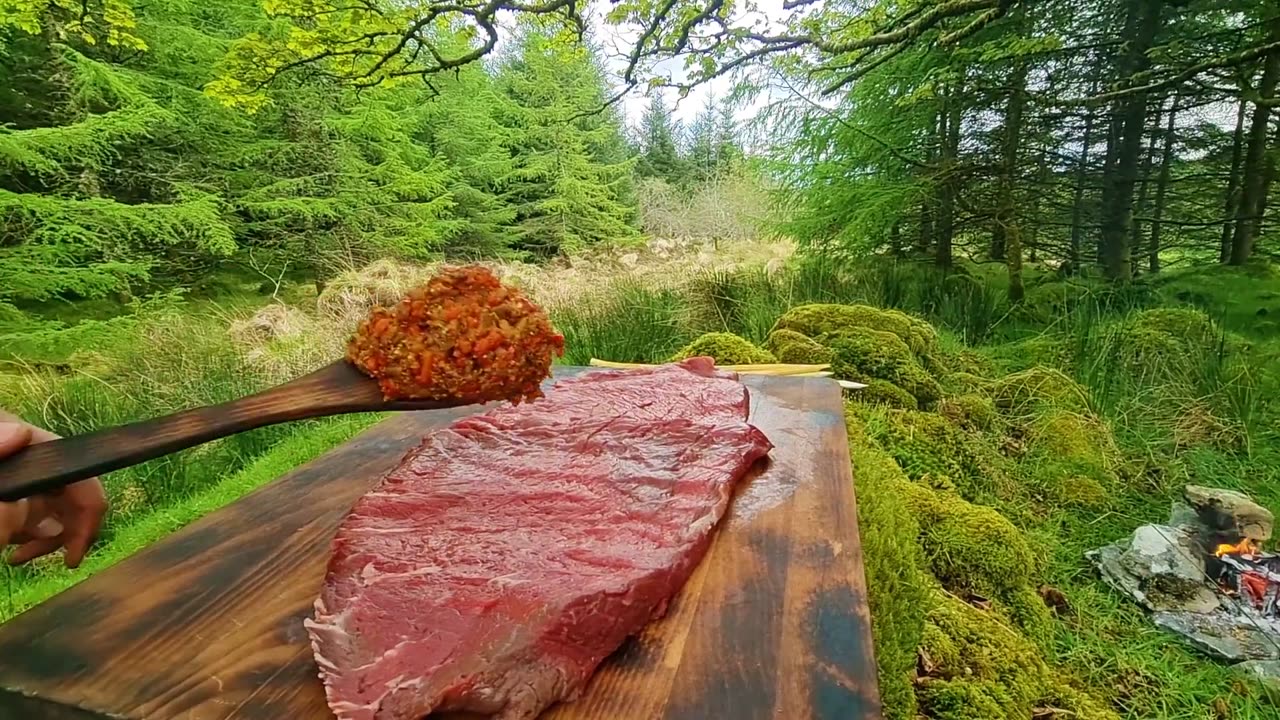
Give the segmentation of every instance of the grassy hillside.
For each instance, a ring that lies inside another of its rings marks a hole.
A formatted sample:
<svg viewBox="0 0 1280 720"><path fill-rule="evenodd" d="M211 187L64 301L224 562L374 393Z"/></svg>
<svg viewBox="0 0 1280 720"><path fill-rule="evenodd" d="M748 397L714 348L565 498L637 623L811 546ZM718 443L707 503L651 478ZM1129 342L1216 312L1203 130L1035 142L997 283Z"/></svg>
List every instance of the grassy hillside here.
<svg viewBox="0 0 1280 720"><path fill-rule="evenodd" d="M1033 274L1027 303L1009 308L998 284L976 267L944 277L914 265L868 262L855 265L773 260L652 277L632 273L578 287L572 296L551 294L565 282L525 278L522 283L544 296L568 342L566 361L665 361L706 333L729 333L785 362L828 361L844 377L870 383L868 390L849 396L847 416L882 688L888 718L958 720L1041 717L1198 719L1275 717L1256 688L1153 627L1140 610L1098 581L1082 554L1163 516L1186 482L1243 489L1266 506L1280 510L1280 442L1275 435L1278 337L1268 302L1280 297L1280 277L1267 268L1176 274L1120 290ZM334 353L352 314L392 288L390 268L346 282L342 297L227 315L175 301L141 309L95 338L93 355L63 336L65 368L13 371L0 389L0 403L67 433L253 390ZM269 429L200 448L107 478L115 505L106 534L87 566L71 574L52 562L8 572L0 613L11 615L350 437L376 418L357 417ZM724 347L724 336L702 347Z"/></svg>

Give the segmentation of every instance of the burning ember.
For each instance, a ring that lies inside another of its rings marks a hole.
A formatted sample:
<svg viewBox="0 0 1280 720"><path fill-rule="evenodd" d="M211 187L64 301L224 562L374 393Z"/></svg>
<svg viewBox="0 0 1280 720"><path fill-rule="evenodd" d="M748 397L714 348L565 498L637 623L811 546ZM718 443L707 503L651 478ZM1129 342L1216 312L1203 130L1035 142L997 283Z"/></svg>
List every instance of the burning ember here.
<svg viewBox="0 0 1280 720"><path fill-rule="evenodd" d="M1262 553L1258 543L1246 537L1236 544L1218 544L1215 555L1220 566L1217 581L1226 594L1246 600L1252 608L1267 617L1280 618L1280 554Z"/></svg>
<svg viewBox="0 0 1280 720"><path fill-rule="evenodd" d="M1219 544L1215 552L1216 557L1221 558L1227 555L1232 555L1251 556L1257 554L1260 549L1257 543L1249 538L1245 538L1235 544Z"/></svg>

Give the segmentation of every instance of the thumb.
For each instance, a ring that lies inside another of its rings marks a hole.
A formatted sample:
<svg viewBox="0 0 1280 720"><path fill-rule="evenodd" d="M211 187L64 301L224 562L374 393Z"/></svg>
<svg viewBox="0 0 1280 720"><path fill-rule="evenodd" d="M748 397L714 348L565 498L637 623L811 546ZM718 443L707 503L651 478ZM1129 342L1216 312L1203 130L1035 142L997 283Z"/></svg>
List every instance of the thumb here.
<svg viewBox="0 0 1280 720"><path fill-rule="evenodd" d="M32 436L31 427L25 424L17 423L0 422L0 458L12 455L29 444Z"/></svg>

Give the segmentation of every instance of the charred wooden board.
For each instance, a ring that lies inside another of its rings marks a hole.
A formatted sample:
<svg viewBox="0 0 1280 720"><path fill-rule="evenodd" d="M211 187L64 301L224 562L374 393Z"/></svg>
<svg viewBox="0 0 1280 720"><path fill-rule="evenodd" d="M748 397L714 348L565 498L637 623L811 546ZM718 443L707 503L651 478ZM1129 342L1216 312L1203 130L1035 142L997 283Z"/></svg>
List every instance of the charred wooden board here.
<svg viewBox="0 0 1280 720"><path fill-rule="evenodd" d="M396 416L247 497L205 518L0 627L0 718L30 720L170 720L323 720L330 718L303 624L324 577L330 539L349 507L429 431L447 423L465 411L433 411ZM828 380L756 376L743 378L752 391L751 419L777 447L743 482L709 552L667 613L605 662L580 700L553 708L542 717L558 720L859 720L881 717L840 388Z"/></svg>

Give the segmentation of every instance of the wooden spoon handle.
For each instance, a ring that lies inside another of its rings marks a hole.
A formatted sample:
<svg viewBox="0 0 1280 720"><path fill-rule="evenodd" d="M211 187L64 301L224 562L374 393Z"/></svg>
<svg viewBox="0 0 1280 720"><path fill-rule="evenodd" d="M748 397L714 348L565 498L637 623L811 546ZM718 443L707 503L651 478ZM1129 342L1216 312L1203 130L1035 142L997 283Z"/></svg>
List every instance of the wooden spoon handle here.
<svg viewBox="0 0 1280 720"><path fill-rule="evenodd" d="M48 491L244 431L289 421L356 412L430 409L461 406L466 403L425 401L385 402L375 382L341 360L302 378L251 396L220 404L186 410L162 417L34 445L0 461L0 501L11 501Z"/></svg>

